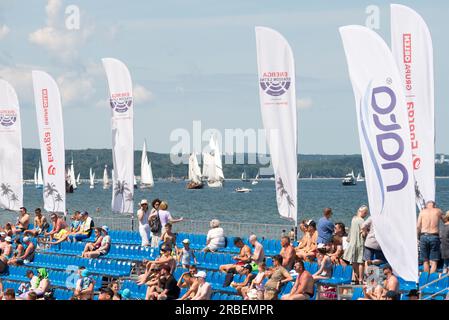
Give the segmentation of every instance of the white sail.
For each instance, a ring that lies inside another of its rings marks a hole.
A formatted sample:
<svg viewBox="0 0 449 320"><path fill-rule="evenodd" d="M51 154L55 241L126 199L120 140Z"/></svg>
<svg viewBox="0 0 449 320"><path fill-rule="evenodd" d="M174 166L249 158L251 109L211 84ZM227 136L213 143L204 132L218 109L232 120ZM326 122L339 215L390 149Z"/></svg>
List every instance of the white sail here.
<svg viewBox="0 0 449 320"><path fill-rule="evenodd" d="M146 141L144 141L143 148L142 147L141 168L141 188L149 188L153 187L154 183L151 167L151 165L149 162L147 155Z"/></svg>
<svg viewBox="0 0 449 320"><path fill-rule="evenodd" d="M193 182L198 184L201 183L201 171L197 160L196 153L192 153L189 159L189 180Z"/></svg>
<svg viewBox="0 0 449 320"><path fill-rule="evenodd" d="M209 170L212 161L211 159L211 155L208 153L204 153L203 156L203 164L202 177L208 179L208 178L210 174L210 168Z"/></svg>
<svg viewBox="0 0 449 320"><path fill-rule="evenodd" d="M221 187L223 182L224 178L222 167L221 155L219 150L218 143L213 135L211 138L209 145L212 153L207 159L208 163L208 183L209 187Z"/></svg>
<svg viewBox="0 0 449 320"><path fill-rule="evenodd" d="M78 173L76 181L77 185L81 184L80 183L80 173Z"/></svg>
<svg viewBox="0 0 449 320"><path fill-rule="evenodd" d="M37 178L37 187L42 187L44 183L43 181L43 177L42 170L41 162L39 161L38 171Z"/></svg>
<svg viewBox="0 0 449 320"><path fill-rule="evenodd" d="M137 180L135 174L134 176L134 180L133 178L134 183L134 187L138 186L137 185Z"/></svg>
<svg viewBox="0 0 449 320"><path fill-rule="evenodd" d="M37 171L35 168L34 173L34 183L37 187L38 182L37 184Z"/></svg>
<svg viewBox="0 0 449 320"><path fill-rule="evenodd" d="M105 165L103 176L103 189L107 189L108 188L110 183L109 182L107 167L107 165Z"/></svg>
<svg viewBox="0 0 449 320"><path fill-rule="evenodd" d="M93 189L94 187L95 172L94 174L91 167L90 169L89 174L90 185L90 189Z"/></svg>
<svg viewBox="0 0 449 320"><path fill-rule="evenodd" d="M76 190L77 186L75 175L73 159L72 157L71 165L69 173L70 179L70 183L73 187L74 190L75 188Z"/></svg>

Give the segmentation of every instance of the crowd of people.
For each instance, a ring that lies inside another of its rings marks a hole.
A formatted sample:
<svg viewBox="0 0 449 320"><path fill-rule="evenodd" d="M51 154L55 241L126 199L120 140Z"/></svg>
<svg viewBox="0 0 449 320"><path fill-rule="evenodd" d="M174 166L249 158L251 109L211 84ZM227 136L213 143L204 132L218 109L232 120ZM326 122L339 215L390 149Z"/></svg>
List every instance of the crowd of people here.
<svg viewBox="0 0 449 320"><path fill-rule="evenodd" d="M394 300L400 297L399 282L383 253L377 241L372 219L367 206L361 206L353 217L348 231L342 222L333 223L332 219L333 213L331 208L324 208L322 217L317 221L304 219L298 226L303 236L296 242L294 231L282 236L280 253L272 257L272 266L268 267L264 247L255 234L250 234L247 244L241 237L232 238L239 252L233 258L233 262L219 266L218 271L224 275L223 288L231 287L245 300L306 300L316 296L316 284L331 278L335 264L352 268L352 285L363 285L364 300ZM142 260L142 272L138 275L137 284L146 286L145 300L209 300L212 295L212 284L207 281L207 272L201 269L188 239L177 242L177 234L173 232L173 224L182 222L183 218L174 218L168 210L167 202L156 199L151 202L151 210L148 201L144 199L139 204L137 215L142 246L158 248L161 254L155 260ZM41 245L50 246L66 241L76 242L88 239L94 233L94 240L86 243L81 256L87 258L97 258L108 254L111 244L108 226L95 227L94 222L87 212L74 212L69 225L62 216L52 213L48 222L38 207L35 211L33 228L29 229L31 217L25 208L21 208L17 222L0 227L0 274L11 265L25 265L33 260L36 248L33 239L39 237ZM443 273L449 272L449 212L445 214L430 200L419 214L417 221L417 234L420 256L425 272L436 272L439 264L443 265ZM30 269L27 273L30 282L19 289L15 296L20 299L42 298L49 287L48 272L42 268L36 272ZM207 255L229 246L225 232L218 219L212 219L206 238L206 244L202 251ZM83 266L78 271L79 278L72 299L92 299L94 292L94 280ZM119 292L117 281L110 286L101 290L101 298L120 299L129 297L129 291ZM321 293L332 298L332 288L322 285ZM317 264L316 272L307 271L305 265L312 262ZM10 290L4 291L0 288L4 299L9 299L14 296ZM180 267L188 270L175 279L175 270ZM409 298L416 298L420 294L415 290L409 292ZM293 283L287 293L283 288L288 283ZM372 277L373 272L378 272L377 277Z"/></svg>

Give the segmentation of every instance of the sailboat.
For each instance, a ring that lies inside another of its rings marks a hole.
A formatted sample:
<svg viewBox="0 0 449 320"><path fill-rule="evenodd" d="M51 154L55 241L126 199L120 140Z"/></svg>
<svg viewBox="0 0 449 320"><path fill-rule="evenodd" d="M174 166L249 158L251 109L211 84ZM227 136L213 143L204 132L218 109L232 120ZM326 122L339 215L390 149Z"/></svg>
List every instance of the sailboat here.
<svg viewBox="0 0 449 320"><path fill-rule="evenodd" d="M185 188L190 189L199 189L203 188L203 184L201 180L202 177L201 172L196 155L195 151L189 158L189 166L188 177L190 181Z"/></svg>
<svg viewBox="0 0 449 320"><path fill-rule="evenodd" d="M94 186L95 174L92 170L92 168L90 168L89 176L90 184L90 189L94 189Z"/></svg>
<svg viewBox="0 0 449 320"><path fill-rule="evenodd" d="M342 183L343 185L347 186L356 185L357 183L355 176L353 171L350 173L349 173L343 178Z"/></svg>
<svg viewBox="0 0 449 320"><path fill-rule="evenodd" d="M69 183L73 188L74 190L77 189L77 185L75 176L74 165L73 159L72 157L71 164L69 172Z"/></svg>
<svg viewBox="0 0 449 320"><path fill-rule="evenodd" d="M364 179L366 178L362 177L361 172L359 172L356 179L357 182L363 182L366 180Z"/></svg>
<svg viewBox="0 0 449 320"><path fill-rule="evenodd" d="M250 181L247 177L246 171L243 171L241 177L241 181L244 182L248 182Z"/></svg>
<svg viewBox="0 0 449 320"><path fill-rule="evenodd" d="M151 166L151 162L148 161L146 146L146 141L144 141L142 152L141 163L141 176L140 187L141 189L148 188L152 188L154 185L154 181Z"/></svg>
<svg viewBox="0 0 449 320"><path fill-rule="evenodd" d="M259 183L259 171L256 176L252 182L252 185L255 185Z"/></svg>
<svg viewBox="0 0 449 320"><path fill-rule="evenodd" d="M41 162L39 161L38 171L37 176L36 183L35 187L39 189L43 188L43 179L41 166Z"/></svg>
<svg viewBox="0 0 449 320"><path fill-rule="evenodd" d="M209 145L211 149L211 157L207 160L211 162L208 165L208 186L212 188L218 188L223 186L224 178L222 167L222 162L218 144L214 136L211 136L211 139Z"/></svg>
<svg viewBox="0 0 449 320"><path fill-rule="evenodd" d="M80 173L78 173L76 181L77 185L78 185L82 184L80 182Z"/></svg>
<svg viewBox="0 0 449 320"><path fill-rule="evenodd" d="M105 165L103 176L103 189L108 189L110 184L108 176L107 165Z"/></svg>
<svg viewBox="0 0 449 320"><path fill-rule="evenodd" d="M37 171L35 168L34 173L34 183L36 187L37 185Z"/></svg>

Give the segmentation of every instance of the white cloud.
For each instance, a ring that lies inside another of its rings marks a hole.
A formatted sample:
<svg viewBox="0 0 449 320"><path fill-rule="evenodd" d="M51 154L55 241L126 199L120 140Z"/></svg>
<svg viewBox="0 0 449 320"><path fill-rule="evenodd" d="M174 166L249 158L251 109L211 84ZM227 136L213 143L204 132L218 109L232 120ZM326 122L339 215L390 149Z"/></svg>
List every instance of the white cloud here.
<svg viewBox="0 0 449 320"><path fill-rule="evenodd" d="M46 8L47 17L46 26L40 28L29 34L29 41L34 44L41 46L48 50L64 61L70 61L77 57L78 53L78 50L81 46L93 32L93 27L85 24L80 30L68 30L64 28L62 23L59 21L63 14L61 10L62 5L60 0L48 0Z"/></svg>
<svg viewBox="0 0 449 320"><path fill-rule="evenodd" d="M133 89L133 97L136 103L142 103L150 101L153 97L153 96L152 92L151 92L142 86L137 84L136 84Z"/></svg>
<svg viewBox="0 0 449 320"><path fill-rule="evenodd" d="M0 77L9 82L13 86L17 93L19 100L19 105L34 103L34 95L32 85L31 70L41 68L34 66L17 66L13 67L0 65Z"/></svg>
<svg viewBox="0 0 449 320"><path fill-rule="evenodd" d="M9 27L5 25L1 25L0 28L0 39L4 38L10 31L10 28Z"/></svg>
<svg viewBox="0 0 449 320"><path fill-rule="evenodd" d="M312 107L313 103L313 102L311 98L299 98L301 99L297 99L297 108L300 109L308 109Z"/></svg>

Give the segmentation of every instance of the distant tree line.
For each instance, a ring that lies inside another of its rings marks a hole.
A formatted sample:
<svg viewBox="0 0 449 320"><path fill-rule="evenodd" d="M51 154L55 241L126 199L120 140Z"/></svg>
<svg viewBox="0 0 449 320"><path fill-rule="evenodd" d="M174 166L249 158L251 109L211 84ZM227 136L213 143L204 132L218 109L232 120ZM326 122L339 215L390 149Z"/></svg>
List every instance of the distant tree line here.
<svg viewBox="0 0 449 320"><path fill-rule="evenodd" d="M312 176L315 178L321 177L326 178L340 178L353 171L356 176L360 171L364 176L362 160L360 155L298 155L298 170L301 178L306 178ZM66 150L65 154L67 167L69 166L73 157L76 174L81 173L81 179L89 179L89 168L93 169L97 178L102 178L104 167L107 164L110 176L110 171L113 167L112 162L112 153L111 149L87 149L83 150ZM167 178L173 175L178 178L187 177L188 173L188 155L182 156L184 164L173 165L169 154L164 154L149 152L148 157L151 162L154 178ZM243 159L245 164L226 164L224 155L223 158L223 170L225 178L240 178L243 171L245 171L248 178L254 178L261 167L268 167L259 163L253 164L248 164L248 154L244 154ZM40 149L23 149L23 163L24 179L32 179L34 175L34 171L38 166L40 155ZM449 163L436 164L436 176L449 176ZM134 171L136 176L140 176L140 171L141 151L135 151L134 156ZM237 155L233 155L231 163L237 163ZM197 159L201 162L200 155ZM226 162L230 162L228 158Z"/></svg>

